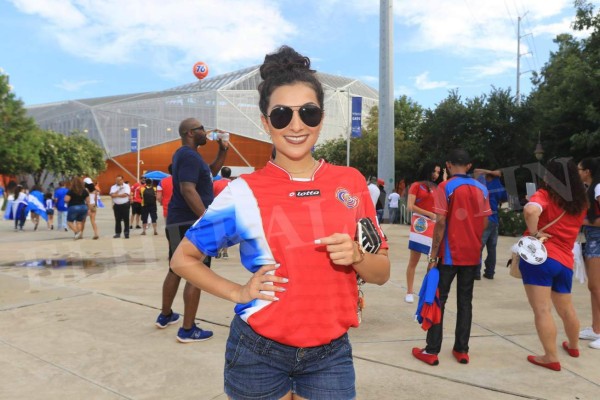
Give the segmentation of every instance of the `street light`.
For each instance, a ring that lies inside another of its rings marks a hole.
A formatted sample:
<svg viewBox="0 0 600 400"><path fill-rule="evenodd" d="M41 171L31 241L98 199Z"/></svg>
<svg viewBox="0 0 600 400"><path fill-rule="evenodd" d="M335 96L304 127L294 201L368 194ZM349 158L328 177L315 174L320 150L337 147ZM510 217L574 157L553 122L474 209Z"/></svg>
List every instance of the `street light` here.
<svg viewBox="0 0 600 400"><path fill-rule="evenodd" d="M140 180L140 158L141 138L141 127L149 128L148 127L148 125L142 123L138 123L138 131L137 136L138 134L137 141L137 173L136 178L137 176L137 182L141 181Z"/></svg>
<svg viewBox="0 0 600 400"><path fill-rule="evenodd" d="M543 158L544 154L544 151L541 142L540 137L541 139L541 134L542 133L538 132L538 143L537 143L534 151L534 155L535 157L538 161L538 178L537 176L538 182L541 180L541 163L540 163Z"/></svg>
<svg viewBox="0 0 600 400"><path fill-rule="evenodd" d="M538 132L538 142L535 148L534 153L535 158L539 161L541 161L544 155L544 151L540 140L541 136L541 134L542 133Z"/></svg>

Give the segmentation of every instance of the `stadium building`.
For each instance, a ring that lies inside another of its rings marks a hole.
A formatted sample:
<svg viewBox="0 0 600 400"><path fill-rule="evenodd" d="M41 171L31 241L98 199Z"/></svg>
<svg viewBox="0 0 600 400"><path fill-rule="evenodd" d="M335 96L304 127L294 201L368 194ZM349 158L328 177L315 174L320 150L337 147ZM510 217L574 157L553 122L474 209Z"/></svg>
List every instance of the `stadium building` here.
<svg viewBox="0 0 600 400"><path fill-rule="evenodd" d="M97 178L103 192L107 192L116 175L120 174L133 183L138 172L138 149L134 146L139 145L139 170L141 175L146 171L158 170L166 172L173 153L181 146L178 128L180 121L189 117L198 118L207 129L217 128L229 132L231 147L225 164L231 167L234 176L262 167L270 158L272 147L260 120L257 87L261 80L258 65L162 91L67 101L26 107L28 112L42 129L67 134L76 131L85 133L105 149L108 169ZM357 80L323 73L316 73L325 90L324 106L325 119L319 142L341 137L348 137L351 125L350 116L352 97L362 97L362 122L366 120L372 106L378 104L378 94L376 90ZM205 160L210 163L216 155L217 144L210 142L199 150ZM132 139L132 130L138 133L137 140Z"/></svg>

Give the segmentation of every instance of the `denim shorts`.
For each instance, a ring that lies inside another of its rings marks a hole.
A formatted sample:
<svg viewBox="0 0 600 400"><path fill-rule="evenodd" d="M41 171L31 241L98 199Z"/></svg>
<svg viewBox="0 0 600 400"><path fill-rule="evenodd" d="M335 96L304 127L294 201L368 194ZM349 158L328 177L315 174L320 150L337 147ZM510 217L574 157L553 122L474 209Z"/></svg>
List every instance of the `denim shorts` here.
<svg viewBox="0 0 600 400"><path fill-rule="evenodd" d="M549 257L548 257L546 261L539 265L532 265L521 259L520 258L519 266L524 284L540 286L551 287L552 291L565 294L571 293L573 277L573 270L565 266L559 262Z"/></svg>
<svg viewBox="0 0 600 400"><path fill-rule="evenodd" d="M355 374L352 356L352 350L347 333L326 345L307 348L290 347L268 339L254 332L237 314L232 322L226 346L224 375L225 393L233 400L279 399L291 391L301 397L308 399L352 399L356 398L355 385Z"/></svg>
<svg viewBox="0 0 600 400"><path fill-rule="evenodd" d="M586 241L583 251L585 258L589 258L600 257L600 228L596 227L585 226L584 230Z"/></svg>
<svg viewBox="0 0 600 400"><path fill-rule="evenodd" d="M67 216L67 220L68 222L72 222L76 221L78 222L82 222L87 215L88 209L87 205L75 205L73 206L69 206L68 209Z"/></svg>

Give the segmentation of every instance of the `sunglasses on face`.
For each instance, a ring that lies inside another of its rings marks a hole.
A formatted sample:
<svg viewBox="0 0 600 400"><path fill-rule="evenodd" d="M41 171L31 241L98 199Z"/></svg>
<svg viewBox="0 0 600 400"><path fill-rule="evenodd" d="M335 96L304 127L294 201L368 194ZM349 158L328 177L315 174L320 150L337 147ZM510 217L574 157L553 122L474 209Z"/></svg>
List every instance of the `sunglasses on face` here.
<svg viewBox="0 0 600 400"><path fill-rule="evenodd" d="M190 129L191 131L195 131L199 130L204 131L204 127L202 124L201 126L194 128Z"/></svg>
<svg viewBox="0 0 600 400"><path fill-rule="evenodd" d="M321 121L323 113L321 108L312 104L306 104L301 106L277 106L272 109L270 114L266 115L270 120L273 127L277 129L282 129L289 125L293 117L294 108L297 111L303 123L310 127L317 127Z"/></svg>

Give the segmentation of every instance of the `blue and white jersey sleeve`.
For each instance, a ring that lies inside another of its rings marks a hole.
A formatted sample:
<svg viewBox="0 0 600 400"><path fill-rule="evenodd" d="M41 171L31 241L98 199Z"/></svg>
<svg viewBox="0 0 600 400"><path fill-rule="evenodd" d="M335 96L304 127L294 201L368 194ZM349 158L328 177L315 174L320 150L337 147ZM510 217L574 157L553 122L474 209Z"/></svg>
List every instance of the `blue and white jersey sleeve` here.
<svg viewBox="0 0 600 400"><path fill-rule="evenodd" d="M276 263L266 240L259 208L256 198L248 185L241 177L230 183L215 199L200 219L187 231L186 236L202 253L211 256L216 256L219 249L240 244L240 254L242 263L250 272L254 273L263 265Z"/></svg>

